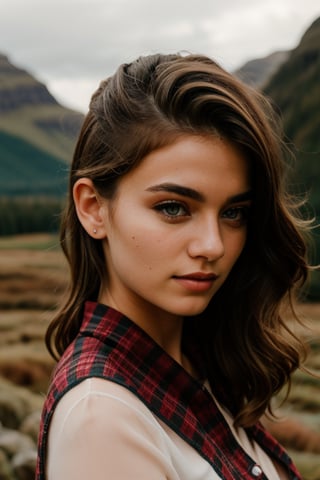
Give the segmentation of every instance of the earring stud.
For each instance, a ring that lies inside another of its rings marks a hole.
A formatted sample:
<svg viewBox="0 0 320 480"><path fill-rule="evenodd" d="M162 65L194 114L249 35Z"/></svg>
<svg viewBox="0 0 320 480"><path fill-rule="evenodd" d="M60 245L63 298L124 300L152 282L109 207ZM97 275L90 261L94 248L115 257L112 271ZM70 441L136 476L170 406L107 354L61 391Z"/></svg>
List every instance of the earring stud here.
<svg viewBox="0 0 320 480"><path fill-rule="evenodd" d="M95 235L97 232L97 231L94 227L93 232Z"/></svg>

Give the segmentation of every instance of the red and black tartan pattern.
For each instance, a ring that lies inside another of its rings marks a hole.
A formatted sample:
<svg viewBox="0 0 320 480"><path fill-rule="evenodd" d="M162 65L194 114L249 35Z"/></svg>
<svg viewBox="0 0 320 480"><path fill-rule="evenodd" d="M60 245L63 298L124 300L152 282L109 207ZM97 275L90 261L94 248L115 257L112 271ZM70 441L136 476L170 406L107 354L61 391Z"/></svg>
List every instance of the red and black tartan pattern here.
<svg viewBox="0 0 320 480"><path fill-rule="evenodd" d="M258 478L268 480L263 473L257 478L251 472L256 463L248 456L237 442L210 393L195 380L139 327L120 313L106 306L93 302L87 302L85 306L84 320L80 333L64 354L56 368L43 411L39 436L36 480L44 480L47 438L50 421L56 404L67 391L86 378L95 377L104 378L118 383L131 391L160 419L196 450L210 463L221 479L234 480ZM281 446L259 424L248 430L248 434L257 441L268 454L280 462L285 468L291 480L301 480L300 476L292 462Z"/></svg>

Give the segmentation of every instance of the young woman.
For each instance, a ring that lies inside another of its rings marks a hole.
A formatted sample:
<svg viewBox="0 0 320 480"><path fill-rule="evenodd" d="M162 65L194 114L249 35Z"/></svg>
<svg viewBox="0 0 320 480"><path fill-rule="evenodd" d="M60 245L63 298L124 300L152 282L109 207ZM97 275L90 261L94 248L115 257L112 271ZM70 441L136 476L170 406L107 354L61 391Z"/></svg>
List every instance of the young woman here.
<svg viewBox="0 0 320 480"><path fill-rule="evenodd" d="M59 358L44 407L39 439L37 480L109 479L128 480L300 479L299 474L284 450L261 426L259 419L270 407L271 398L290 380L292 372L298 368L304 355L303 344L291 332L281 313L284 301L291 305L296 286L304 282L307 275L306 250L294 206L284 187L284 164L278 124L268 103L261 95L244 85L210 59L202 56L154 55L121 66L116 73L105 81L94 95L77 144L71 169L69 199L62 226L61 244L70 265L71 277L69 296L47 331L47 344L51 353Z"/></svg>

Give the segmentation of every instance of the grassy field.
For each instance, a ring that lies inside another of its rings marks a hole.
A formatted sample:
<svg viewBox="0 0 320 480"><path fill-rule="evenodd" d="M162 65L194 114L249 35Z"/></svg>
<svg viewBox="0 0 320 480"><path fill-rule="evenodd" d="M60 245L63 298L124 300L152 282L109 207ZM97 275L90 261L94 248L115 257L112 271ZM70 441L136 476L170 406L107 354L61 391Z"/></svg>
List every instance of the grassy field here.
<svg viewBox="0 0 320 480"><path fill-rule="evenodd" d="M67 274L66 265L58 245L58 237L47 235L25 235L25 236L0 238L0 376L33 392L42 393L46 390L53 363L44 346L43 337L48 324L65 288ZM305 480L320 480L320 378L299 370L294 376L292 388L288 401L277 410L280 419L276 422L265 421L272 432L287 448L303 473ZM300 332L307 340L310 346L310 355L306 366L310 369L320 375L320 304L305 304L299 306L300 313L309 328ZM283 395L275 399L275 404L279 404Z"/></svg>

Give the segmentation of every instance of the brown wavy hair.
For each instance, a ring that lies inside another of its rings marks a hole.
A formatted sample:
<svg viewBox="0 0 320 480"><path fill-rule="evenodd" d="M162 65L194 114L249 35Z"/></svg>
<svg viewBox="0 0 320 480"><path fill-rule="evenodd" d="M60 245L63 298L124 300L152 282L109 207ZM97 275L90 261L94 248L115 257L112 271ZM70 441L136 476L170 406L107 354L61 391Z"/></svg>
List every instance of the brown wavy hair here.
<svg viewBox="0 0 320 480"><path fill-rule="evenodd" d="M303 223L299 218L293 199L286 191L284 151L278 119L266 98L241 82L209 58L199 55L177 55L143 56L133 63L121 65L113 76L102 82L99 88L94 94L75 149L70 175L69 196L61 227L61 245L69 263L71 275L70 287L66 301L49 326L46 337L47 346L52 355L59 357L79 332L85 300L97 300L100 287L106 275L106 268L101 242L89 236L78 221L71 191L78 178L85 177L90 178L101 196L113 198L120 179L150 152L175 141L181 135L203 135L222 138L231 143L243 153L250 163L253 189L253 206L249 222L247 240L243 251L225 283L213 298L207 308L196 320L200 348L205 352L209 382L222 384L229 400L224 402L235 412L235 425L248 426L254 424L270 405L272 396L289 382L292 372L300 366L305 352L303 344L290 330L281 313L281 309L285 299L293 307L292 301L297 285L302 285L307 277L306 247L302 231Z"/></svg>

